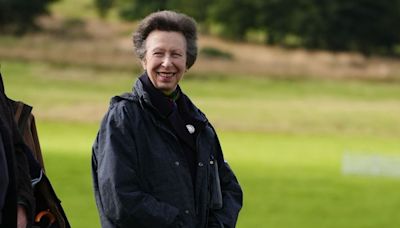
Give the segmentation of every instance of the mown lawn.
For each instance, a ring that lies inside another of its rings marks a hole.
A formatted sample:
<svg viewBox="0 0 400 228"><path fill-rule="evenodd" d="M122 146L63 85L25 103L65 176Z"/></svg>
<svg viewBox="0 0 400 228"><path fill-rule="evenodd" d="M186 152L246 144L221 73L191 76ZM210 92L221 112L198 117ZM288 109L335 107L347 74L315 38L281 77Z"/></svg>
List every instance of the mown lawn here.
<svg viewBox="0 0 400 228"><path fill-rule="evenodd" d="M181 87L208 116L219 132L225 156L235 171L244 191L244 207L241 213L238 228L259 227L289 228L296 227L360 228L377 227L394 228L400 226L400 218L396 215L400 205L400 197L397 190L400 186L400 178L360 175L356 176L342 175L341 169L343 153L348 152L400 156L400 85L395 83L352 81L340 81L308 79L304 80L285 80L240 76L233 77L210 75L205 76L188 74ZM92 189L90 167L91 146L101 117L107 108L109 97L130 90L137 73L122 71L106 71L93 68L53 65L36 62L2 61L1 67L8 95L12 98L22 100L34 106L47 172L63 204L73 227L99 227Z"/></svg>

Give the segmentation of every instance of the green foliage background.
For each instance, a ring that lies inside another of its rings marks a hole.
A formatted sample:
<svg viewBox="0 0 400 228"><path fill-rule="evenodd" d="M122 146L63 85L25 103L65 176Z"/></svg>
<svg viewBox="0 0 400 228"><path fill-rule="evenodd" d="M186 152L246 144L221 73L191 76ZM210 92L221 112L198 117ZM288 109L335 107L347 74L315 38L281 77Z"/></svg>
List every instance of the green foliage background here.
<svg viewBox="0 0 400 228"><path fill-rule="evenodd" d="M325 49L337 51L349 50L360 52L367 55L373 54L396 55L400 44L400 27L396 26L400 18L400 0L381 1L369 0L340 0L330 1L308 0L219 0L212 1L196 0L151 0L96 0L98 8L105 11L115 6L121 17L127 20L139 20L154 11L168 9L176 10L191 15L199 22L203 24L204 30L209 30L219 24L218 34L224 37L236 40L245 40L250 31L255 30L265 35L265 43L294 47L303 47L313 49Z"/></svg>
<svg viewBox="0 0 400 228"><path fill-rule="evenodd" d="M155 11L169 9L185 13L195 18L200 24L203 32L213 33L223 37L235 40L251 40L251 33L261 34L261 40L265 43L290 47L301 47L311 49L323 49L337 51L354 51L369 55L373 54L398 56L400 52L400 28L397 24L400 19L400 0L377 1L373 0L342 0L328 1L306 0L173 0L91 0L91 5L96 7L98 13L102 18L106 18L111 10L115 10L120 17L126 20L138 20ZM1 0L0 5L0 31L4 32L22 34L34 28L38 17L48 12L48 6L57 0L38 0L34 1L22 0Z"/></svg>
<svg viewBox="0 0 400 228"><path fill-rule="evenodd" d="M58 0L37 0L33 1L25 0L0 0L0 32L5 33L5 32L9 33L22 34L35 27L35 19L39 16L48 13L48 7L50 3L57 1Z"/></svg>

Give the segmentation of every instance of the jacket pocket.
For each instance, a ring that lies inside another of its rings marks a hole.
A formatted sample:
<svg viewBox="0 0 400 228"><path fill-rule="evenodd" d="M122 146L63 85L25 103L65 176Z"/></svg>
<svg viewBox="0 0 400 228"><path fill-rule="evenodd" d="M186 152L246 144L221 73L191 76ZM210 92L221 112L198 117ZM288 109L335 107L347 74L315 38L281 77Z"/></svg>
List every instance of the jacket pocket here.
<svg viewBox="0 0 400 228"><path fill-rule="evenodd" d="M221 209L223 205L222 199L222 195L220 181L217 161L212 157L209 162L210 168L210 209Z"/></svg>

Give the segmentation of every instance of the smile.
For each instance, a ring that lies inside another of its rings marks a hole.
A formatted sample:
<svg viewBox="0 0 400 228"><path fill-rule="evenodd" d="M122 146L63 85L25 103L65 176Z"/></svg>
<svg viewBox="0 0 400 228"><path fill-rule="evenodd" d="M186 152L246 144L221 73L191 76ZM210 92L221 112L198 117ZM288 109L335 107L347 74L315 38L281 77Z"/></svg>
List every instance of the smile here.
<svg viewBox="0 0 400 228"><path fill-rule="evenodd" d="M167 78L175 76L177 74L174 72L157 72L157 76L163 77Z"/></svg>

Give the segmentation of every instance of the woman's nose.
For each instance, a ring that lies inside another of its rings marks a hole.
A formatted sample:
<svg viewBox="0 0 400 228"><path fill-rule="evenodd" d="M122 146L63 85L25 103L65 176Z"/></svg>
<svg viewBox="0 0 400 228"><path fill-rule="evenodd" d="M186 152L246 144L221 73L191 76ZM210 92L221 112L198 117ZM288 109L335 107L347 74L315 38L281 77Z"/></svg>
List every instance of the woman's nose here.
<svg viewBox="0 0 400 228"><path fill-rule="evenodd" d="M162 66L167 67L172 65L171 59L170 56L166 55L163 59L162 64Z"/></svg>

